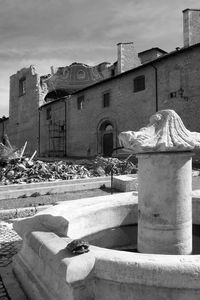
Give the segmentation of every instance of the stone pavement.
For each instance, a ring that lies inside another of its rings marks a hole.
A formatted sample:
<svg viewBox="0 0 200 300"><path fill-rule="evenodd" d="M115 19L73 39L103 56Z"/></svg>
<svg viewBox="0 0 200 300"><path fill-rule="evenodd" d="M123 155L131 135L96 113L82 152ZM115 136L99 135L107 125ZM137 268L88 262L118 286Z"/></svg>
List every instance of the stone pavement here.
<svg viewBox="0 0 200 300"><path fill-rule="evenodd" d="M12 223L6 222L0 220L0 300L23 300L27 299L19 285L12 271L12 258L19 250L22 244L22 240L12 228Z"/></svg>
<svg viewBox="0 0 200 300"><path fill-rule="evenodd" d="M10 299L9 295L8 294L6 288L4 284L1 275L0 277L0 298L1 300L5 300Z"/></svg>

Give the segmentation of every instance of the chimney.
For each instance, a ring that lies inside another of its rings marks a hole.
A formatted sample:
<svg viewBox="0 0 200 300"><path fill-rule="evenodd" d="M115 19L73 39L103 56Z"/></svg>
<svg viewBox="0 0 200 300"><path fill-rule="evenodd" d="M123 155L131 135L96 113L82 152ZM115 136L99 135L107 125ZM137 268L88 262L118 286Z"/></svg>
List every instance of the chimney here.
<svg viewBox="0 0 200 300"><path fill-rule="evenodd" d="M183 11L183 33L184 43L184 47L188 47L195 44L200 43L200 9L186 9L184 10Z"/></svg>
<svg viewBox="0 0 200 300"><path fill-rule="evenodd" d="M128 70L136 67L140 64L138 56L135 50L133 42L127 42L125 43L119 43L117 44L118 50L117 70L117 74L119 74Z"/></svg>

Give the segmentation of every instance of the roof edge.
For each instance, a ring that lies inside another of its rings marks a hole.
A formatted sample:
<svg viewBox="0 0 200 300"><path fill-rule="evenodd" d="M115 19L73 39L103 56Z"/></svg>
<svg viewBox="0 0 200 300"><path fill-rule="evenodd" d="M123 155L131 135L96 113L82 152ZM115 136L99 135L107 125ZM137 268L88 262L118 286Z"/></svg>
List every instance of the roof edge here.
<svg viewBox="0 0 200 300"><path fill-rule="evenodd" d="M183 12L183 13L189 10L192 11L200 11L200 9L197 9L187 8L181 11Z"/></svg>

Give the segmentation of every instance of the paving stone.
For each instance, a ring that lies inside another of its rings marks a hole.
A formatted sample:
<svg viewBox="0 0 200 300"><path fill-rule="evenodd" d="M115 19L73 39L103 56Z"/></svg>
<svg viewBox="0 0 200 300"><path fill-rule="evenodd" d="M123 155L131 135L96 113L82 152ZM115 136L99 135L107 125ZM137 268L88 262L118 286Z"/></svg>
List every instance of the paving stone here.
<svg viewBox="0 0 200 300"><path fill-rule="evenodd" d="M2 278L0 275L0 300L11 300L7 292L2 280Z"/></svg>
<svg viewBox="0 0 200 300"><path fill-rule="evenodd" d="M12 227L12 223L8 223L0 220L0 300L14 300L16 299L11 299L8 294L6 287L4 284L2 276L2 268L6 268L8 265L12 263L12 259L13 255L17 253L21 247L22 245L22 241L18 234L14 231Z"/></svg>
<svg viewBox="0 0 200 300"><path fill-rule="evenodd" d="M0 224L0 267L5 267L12 262L12 256L18 252L22 244L22 240L21 239L18 235L12 228L12 224L11 224L1 221Z"/></svg>

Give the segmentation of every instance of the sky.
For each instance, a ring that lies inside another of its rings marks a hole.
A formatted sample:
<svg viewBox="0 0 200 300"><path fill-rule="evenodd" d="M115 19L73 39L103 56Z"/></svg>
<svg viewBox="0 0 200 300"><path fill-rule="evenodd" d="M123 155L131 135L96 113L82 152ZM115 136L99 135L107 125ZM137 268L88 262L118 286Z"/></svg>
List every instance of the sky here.
<svg viewBox="0 0 200 300"><path fill-rule="evenodd" d="M120 42L134 42L137 53L138 52L154 47L159 47L166 51L172 51L177 47L183 47L183 33L182 10L188 8L200 8L200 4L199 0L99 0L0 0L0 118L4 115L8 116L9 112L9 77L22 68L32 65L36 66L36 70L41 76L50 72L50 66L66 66L74 62L80 62L91 65L95 65L104 61L113 63L117 57L117 51L116 44Z"/></svg>

